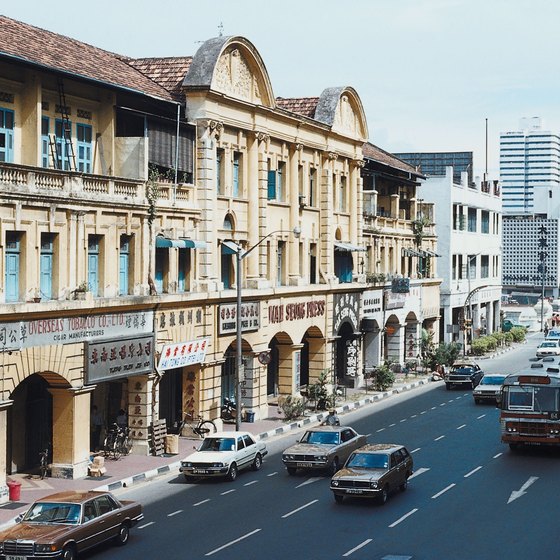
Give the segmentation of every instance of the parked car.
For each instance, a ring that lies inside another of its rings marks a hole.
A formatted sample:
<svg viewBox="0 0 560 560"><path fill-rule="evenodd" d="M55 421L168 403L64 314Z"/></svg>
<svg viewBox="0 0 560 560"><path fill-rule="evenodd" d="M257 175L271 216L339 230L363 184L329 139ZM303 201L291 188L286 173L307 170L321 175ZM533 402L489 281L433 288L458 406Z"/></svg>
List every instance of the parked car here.
<svg viewBox="0 0 560 560"><path fill-rule="evenodd" d="M560 356L560 339L547 339L542 342L538 346L536 351L536 355L538 358L542 358L546 356Z"/></svg>
<svg viewBox="0 0 560 560"><path fill-rule="evenodd" d="M256 471L262 467L262 461L268 452L265 443L255 441L254 436L248 432L236 431L218 432L204 439L198 451L181 462L180 470L187 481L201 477L224 477L231 481L235 480L239 471L246 468L251 468Z"/></svg>
<svg viewBox="0 0 560 560"><path fill-rule="evenodd" d="M459 359L461 360L456 360L449 370L445 374L444 378L447 390L451 389L452 386L457 385L464 387L467 386L473 388L477 386L484 373L477 363L468 359Z"/></svg>
<svg viewBox="0 0 560 560"><path fill-rule="evenodd" d="M49 559L74 560L78 554L105 541L112 540L119 545L124 545L128 542L130 528L137 524L143 518L142 507L138 502L118 500L112 493L89 491L68 491L47 496L35 502L26 513L18 517L16 524L0 532L0 557L12 560Z"/></svg>
<svg viewBox="0 0 560 560"><path fill-rule="evenodd" d="M398 487L402 492L406 490L409 477L413 474L413 458L403 445L393 444L368 444L358 449L350 455L343 468L332 477L330 485L331 490L337 503L342 503L345 497L377 498L383 505L387 500L390 493Z"/></svg>
<svg viewBox="0 0 560 560"><path fill-rule="evenodd" d="M283 452L282 460L286 466L289 475L295 475L298 469L326 469L331 476L338 471L352 452L366 443L366 436L358 434L353 428L346 426L330 426L326 425L315 427L306 431L302 438L294 445L290 447Z"/></svg>
<svg viewBox="0 0 560 560"><path fill-rule="evenodd" d="M499 401L499 397L502 385L508 374L491 373L485 373L480 382L473 390L473 395L474 401L477 405L483 402L491 402L495 404Z"/></svg>

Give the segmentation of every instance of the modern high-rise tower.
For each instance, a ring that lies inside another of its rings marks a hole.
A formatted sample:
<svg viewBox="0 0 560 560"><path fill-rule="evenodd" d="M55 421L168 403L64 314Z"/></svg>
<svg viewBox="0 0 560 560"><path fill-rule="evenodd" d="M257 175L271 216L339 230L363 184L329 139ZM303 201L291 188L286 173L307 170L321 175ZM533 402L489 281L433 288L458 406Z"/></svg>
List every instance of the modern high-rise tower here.
<svg viewBox="0 0 560 560"><path fill-rule="evenodd" d="M519 130L500 133L500 181L502 188L503 214L537 214L549 217L554 213L556 218L559 212L560 190L560 136L549 131L543 130L540 117L521 119Z"/></svg>

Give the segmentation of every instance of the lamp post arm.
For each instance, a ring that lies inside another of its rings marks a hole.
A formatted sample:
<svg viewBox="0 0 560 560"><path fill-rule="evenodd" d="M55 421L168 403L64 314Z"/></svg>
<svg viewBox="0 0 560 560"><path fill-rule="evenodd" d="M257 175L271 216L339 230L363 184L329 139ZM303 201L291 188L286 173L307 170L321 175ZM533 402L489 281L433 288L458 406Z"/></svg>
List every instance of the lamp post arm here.
<svg viewBox="0 0 560 560"><path fill-rule="evenodd" d="M265 240L269 238L273 235L279 233L291 233L291 231L281 230L277 230L272 232L271 232L259 240L257 243L247 250L243 252L242 251L241 247L239 251L241 253L238 257L239 261L245 258L255 249L262 244Z"/></svg>

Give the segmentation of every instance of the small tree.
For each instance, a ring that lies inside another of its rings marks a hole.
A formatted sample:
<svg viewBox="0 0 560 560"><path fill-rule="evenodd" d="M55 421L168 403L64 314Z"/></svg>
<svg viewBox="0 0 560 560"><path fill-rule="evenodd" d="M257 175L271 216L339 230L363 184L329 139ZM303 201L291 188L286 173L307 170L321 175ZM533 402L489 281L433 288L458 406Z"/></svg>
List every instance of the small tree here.
<svg viewBox="0 0 560 560"><path fill-rule="evenodd" d="M295 397L291 395L287 395L280 404L280 408L282 409L285 420L293 420L302 417L304 413L305 407L304 401L300 398Z"/></svg>
<svg viewBox="0 0 560 560"><path fill-rule="evenodd" d="M328 387L330 383L330 370L325 368L319 375L315 383L309 385L309 398L315 402L315 410L327 410L327 408L334 406L334 402L336 397L334 393L329 394Z"/></svg>
<svg viewBox="0 0 560 560"><path fill-rule="evenodd" d="M435 369L437 365L451 366L459 356L461 351L461 347L458 343L453 342L449 343L440 343L436 349L434 355L434 361L431 365L432 369Z"/></svg>
<svg viewBox="0 0 560 560"><path fill-rule="evenodd" d="M394 383L395 379L395 375L391 367L391 362L385 361L384 363L374 368L372 372L370 377L372 382L372 388L377 391L382 391L387 389Z"/></svg>

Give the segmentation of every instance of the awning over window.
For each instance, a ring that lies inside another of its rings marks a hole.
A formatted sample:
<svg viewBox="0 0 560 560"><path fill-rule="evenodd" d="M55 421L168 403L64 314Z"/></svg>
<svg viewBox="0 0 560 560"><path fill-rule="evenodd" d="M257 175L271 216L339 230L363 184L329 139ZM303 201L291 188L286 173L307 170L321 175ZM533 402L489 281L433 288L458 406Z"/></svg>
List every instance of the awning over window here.
<svg viewBox="0 0 560 560"><path fill-rule="evenodd" d="M338 242L340 241L335 241L334 244L335 250L341 251L345 251L349 252L351 251L360 252L364 252L368 250L364 247L362 247L348 243Z"/></svg>
<svg viewBox="0 0 560 560"><path fill-rule="evenodd" d="M424 254L420 252L413 249L407 248L403 248L402 252L403 256L408 257L422 257L425 255Z"/></svg>
<svg viewBox="0 0 560 560"><path fill-rule="evenodd" d="M425 256L429 256L440 257L440 255L428 249L424 249L423 251L425 254Z"/></svg>
<svg viewBox="0 0 560 560"><path fill-rule="evenodd" d="M221 244L221 250L223 254L237 254L239 250L239 247L235 242L231 241L222 241Z"/></svg>
<svg viewBox="0 0 560 560"><path fill-rule="evenodd" d="M168 248L172 247L179 248L185 248L202 249L207 247L207 243L203 241L194 240L188 239L171 239L160 236L156 236L156 247L161 248Z"/></svg>

